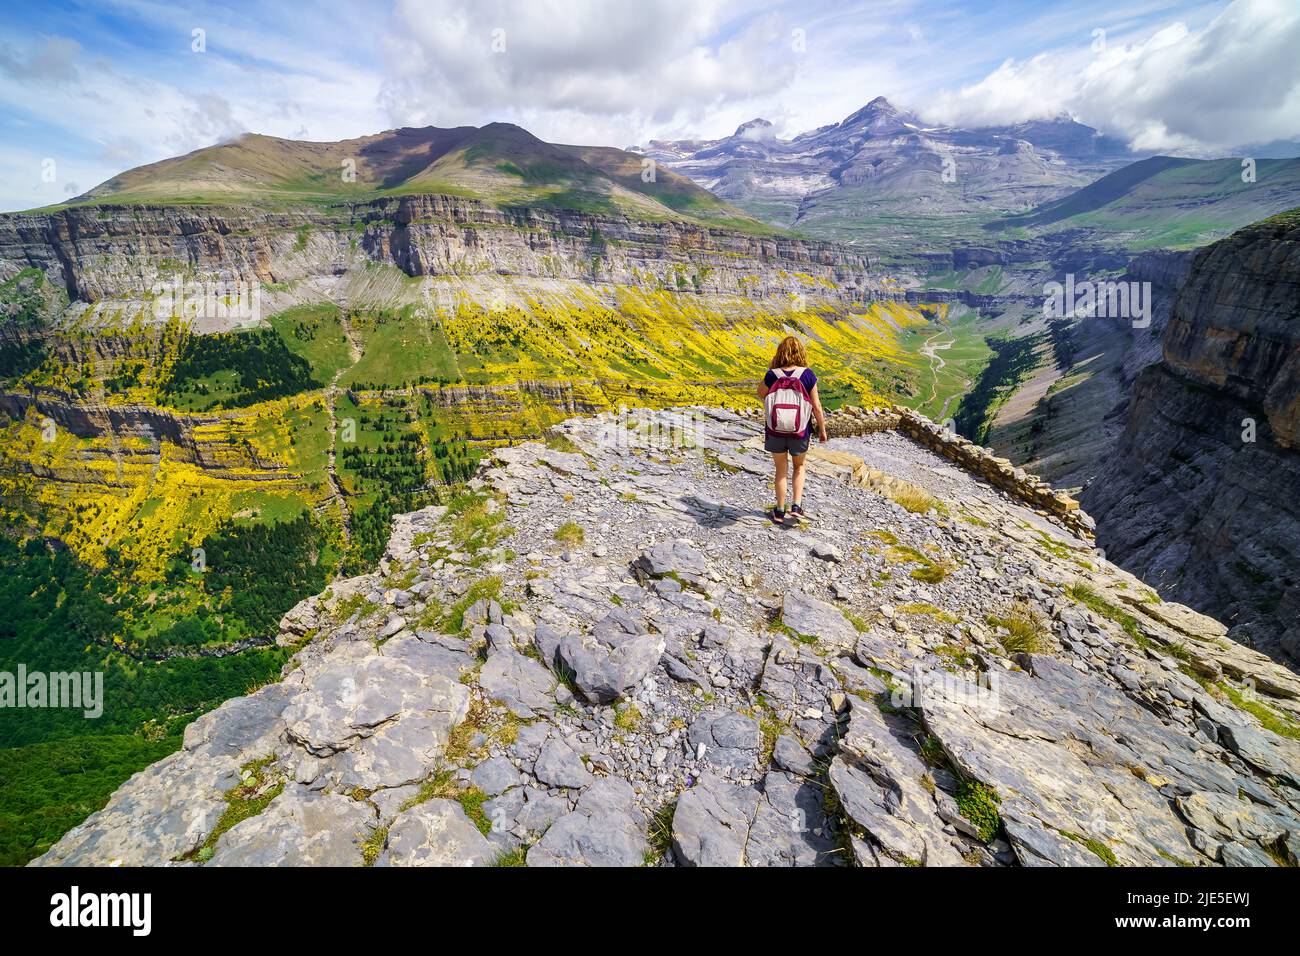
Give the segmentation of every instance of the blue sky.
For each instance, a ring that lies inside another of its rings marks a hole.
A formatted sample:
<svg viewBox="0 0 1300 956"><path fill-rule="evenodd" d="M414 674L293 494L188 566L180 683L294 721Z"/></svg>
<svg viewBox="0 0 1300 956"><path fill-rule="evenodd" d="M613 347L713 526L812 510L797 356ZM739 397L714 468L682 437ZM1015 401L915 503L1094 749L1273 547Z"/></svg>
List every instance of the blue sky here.
<svg viewBox="0 0 1300 956"><path fill-rule="evenodd" d="M513 121L552 141L628 146L650 138L720 137L755 115L769 118L784 136L839 120L881 94L935 122L985 125L1065 112L1148 150L1225 156L1237 147L1300 137L1300 6L1295 0L1059 2L1024 0L882 0L868 3L705 0L393 0L389 2L283 3L17 2L0 8L0 209L32 208L83 192L122 169L181 153L250 131L317 140L339 139L402 125L477 125L496 120Z"/></svg>

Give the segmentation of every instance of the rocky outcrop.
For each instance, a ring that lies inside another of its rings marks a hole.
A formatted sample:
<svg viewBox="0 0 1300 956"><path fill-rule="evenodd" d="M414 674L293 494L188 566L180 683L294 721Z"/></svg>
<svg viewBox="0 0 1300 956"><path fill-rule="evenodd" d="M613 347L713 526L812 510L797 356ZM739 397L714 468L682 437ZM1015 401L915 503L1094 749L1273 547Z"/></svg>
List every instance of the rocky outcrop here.
<svg viewBox="0 0 1300 956"><path fill-rule="evenodd" d="M1124 436L1106 468L1084 493L1084 502L1100 522L1099 540L1110 556L1172 597L1224 620L1233 639L1300 661L1300 579L1294 561L1300 549L1300 305L1300 217L1292 212L1242 230L1197 254L1163 333L1163 361L1144 369L1135 383Z"/></svg>
<svg viewBox="0 0 1300 956"><path fill-rule="evenodd" d="M851 295L867 286L868 257L833 243L714 229L682 220L650 221L561 210L498 207L472 200L436 195L419 195L354 204L275 211L251 207L110 205L75 207L54 212L0 215L0 279L27 267L37 268L83 303L112 298L142 301L156 282L178 278L237 281L256 286L338 274L376 262L394 265L409 275L501 274L759 297L805 291L811 281L829 294Z"/></svg>
<svg viewBox="0 0 1300 956"><path fill-rule="evenodd" d="M576 451L560 452L535 442L500 449L474 483L484 516L512 534L476 548L437 507L398 517L379 571L336 583L284 616L282 643L296 649L281 682L228 702L188 726L182 749L134 777L35 864L335 865L738 866L1276 865L1300 858L1300 677L1224 637L1220 623L1169 603L1030 507L892 429L835 439L836 451L930 493L943 507L913 514L877 491L818 469L807 483L813 526L775 528L766 518L768 461L756 423L725 411L691 409L690 443L657 441L681 410L571 420L556 428ZM586 679L583 654L604 655Z"/></svg>

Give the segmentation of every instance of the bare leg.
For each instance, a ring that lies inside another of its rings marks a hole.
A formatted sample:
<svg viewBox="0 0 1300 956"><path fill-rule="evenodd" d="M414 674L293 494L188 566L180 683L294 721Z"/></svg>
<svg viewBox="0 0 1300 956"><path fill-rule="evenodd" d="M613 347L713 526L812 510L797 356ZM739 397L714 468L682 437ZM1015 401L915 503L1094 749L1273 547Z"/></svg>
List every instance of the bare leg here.
<svg viewBox="0 0 1300 956"><path fill-rule="evenodd" d="M797 505L801 504L804 484L806 474L805 469L805 464L806 454L804 455L792 456L793 468L793 503Z"/></svg>
<svg viewBox="0 0 1300 956"><path fill-rule="evenodd" d="M788 475L787 452L772 453L775 469L775 491L776 507L783 510L785 506Z"/></svg>

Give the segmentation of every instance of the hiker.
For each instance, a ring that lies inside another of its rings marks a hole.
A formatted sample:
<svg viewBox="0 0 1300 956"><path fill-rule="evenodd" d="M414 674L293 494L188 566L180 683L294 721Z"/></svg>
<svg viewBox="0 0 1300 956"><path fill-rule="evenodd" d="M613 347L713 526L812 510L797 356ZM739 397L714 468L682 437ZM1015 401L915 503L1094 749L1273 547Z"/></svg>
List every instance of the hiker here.
<svg viewBox="0 0 1300 956"><path fill-rule="evenodd" d="M773 524L783 527L786 516L785 506L788 475L788 458L793 464L792 515L796 521L809 519L802 502L805 473L805 457L808 451L814 417L820 442L827 442L825 419L818 393L816 374L808 367L805 347L798 338L789 335L780 344L764 378L757 388L757 395L765 404L765 449L773 455L775 470L775 505L769 516Z"/></svg>

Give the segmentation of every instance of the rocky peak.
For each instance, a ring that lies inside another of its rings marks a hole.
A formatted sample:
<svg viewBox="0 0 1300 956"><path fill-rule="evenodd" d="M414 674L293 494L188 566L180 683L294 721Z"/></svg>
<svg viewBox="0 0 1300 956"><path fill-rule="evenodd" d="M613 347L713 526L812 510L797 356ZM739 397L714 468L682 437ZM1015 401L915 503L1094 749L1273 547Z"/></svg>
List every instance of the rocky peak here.
<svg viewBox="0 0 1300 956"><path fill-rule="evenodd" d="M833 415L834 442L810 452L807 502L815 522L777 529L766 520L771 466L752 418L698 407L572 419L541 441L501 449L473 483L474 495L398 518L378 571L338 582L285 615L279 642L297 649L280 682L226 703L188 726L182 750L132 778L96 813L58 842L37 864L346 865L952 865L1267 865L1300 857L1300 748L1253 715L1272 712L1278 727L1300 718L1300 678L1224 638L1221 624L1159 599L1056 520L909 437L901 413ZM1236 708L1231 693L1246 681L1256 690L1254 713Z"/></svg>
<svg viewBox="0 0 1300 956"><path fill-rule="evenodd" d="M884 96L877 96L865 106L842 121L836 128L842 131L846 131L862 129L877 132L902 126L904 122L912 121L916 118L910 113L898 110Z"/></svg>
<svg viewBox="0 0 1300 956"><path fill-rule="evenodd" d="M774 137L773 125L770 121L760 118L755 118L738 126L733 136L739 138L750 140L769 139Z"/></svg>

